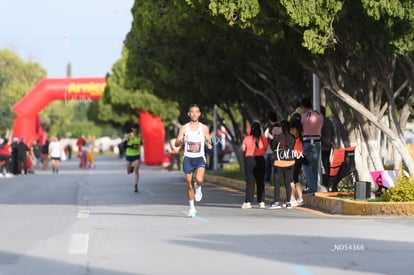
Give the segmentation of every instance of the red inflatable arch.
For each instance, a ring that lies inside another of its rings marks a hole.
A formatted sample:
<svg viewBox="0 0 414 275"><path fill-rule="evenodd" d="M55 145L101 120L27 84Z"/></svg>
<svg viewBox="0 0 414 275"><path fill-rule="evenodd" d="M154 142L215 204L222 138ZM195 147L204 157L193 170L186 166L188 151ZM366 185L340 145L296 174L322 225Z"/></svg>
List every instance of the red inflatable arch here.
<svg viewBox="0 0 414 275"><path fill-rule="evenodd" d="M14 119L13 136L18 137L24 136L28 144L31 144L34 139L38 139L43 143L46 138L46 133L44 133L40 123L39 112L49 104L52 100L64 100L69 103L80 102L86 103L92 100L100 99L104 91L106 83L105 78L44 78L38 82L38 84L17 103L12 107L17 117ZM149 165L161 165L164 155L164 141L165 137L163 124L160 118L154 117L145 112L140 112L140 123L145 141L144 148L144 162Z"/></svg>
<svg viewBox="0 0 414 275"><path fill-rule="evenodd" d="M163 161L164 155L165 129L165 128L161 119L159 116L154 116L147 112L139 111L140 118L139 123L141 129L144 142L144 162L149 165L161 165Z"/></svg>

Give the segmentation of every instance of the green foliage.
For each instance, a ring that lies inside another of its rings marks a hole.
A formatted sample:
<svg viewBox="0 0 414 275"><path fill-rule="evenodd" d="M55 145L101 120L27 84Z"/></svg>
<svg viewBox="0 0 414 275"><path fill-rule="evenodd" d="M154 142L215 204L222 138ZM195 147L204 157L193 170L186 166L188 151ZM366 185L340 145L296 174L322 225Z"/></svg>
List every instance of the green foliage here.
<svg viewBox="0 0 414 275"><path fill-rule="evenodd" d="M333 24L335 17L342 7L342 1L332 0L326 0L322 1L314 0L307 1L295 0L282 0L281 3L284 6L292 21L304 29L303 34L303 40L302 45L314 54L323 54L328 47L333 47L337 42L334 32Z"/></svg>
<svg viewBox="0 0 414 275"><path fill-rule="evenodd" d="M10 50L4 49L0 51L0 102L14 105L16 103L28 92L32 89L35 84L41 79L46 76L46 72L38 63L32 62L25 62Z"/></svg>
<svg viewBox="0 0 414 275"><path fill-rule="evenodd" d="M78 121L80 122L74 121L76 122L72 122L66 126L61 128L59 132L55 134L63 138L64 137L70 137L75 138L81 136L81 135L90 136L100 137L102 132L101 127L97 126L94 122L86 121ZM52 132L49 134L53 135Z"/></svg>
<svg viewBox="0 0 414 275"><path fill-rule="evenodd" d="M354 139L353 131L362 130L367 136L373 132L366 115L361 116L361 109L367 108L376 117L385 116L394 111L399 112L411 107L412 76L413 32L414 3L408 0L392 1L373 0L355 1L327 0L283 0L279 1L265 0L178 0L170 1L156 0L150 1L136 0L132 9L134 21L124 44L129 52L126 64L126 85L118 85L123 89L147 92L178 103L184 120L187 105L195 100L209 111L215 103L229 114L239 112L244 122L257 118L263 122L268 110L276 110L281 118L292 112L299 98L311 95L310 74L317 73L325 90L326 100L335 114L335 118L344 125L339 131L346 144ZM393 102L394 97L391 93L398 91L398 97L404 99L408 107ZM351 98L361 104L350 107ZM241 127L231 125L234 130L242 132ZM368 116L369 121L377 121ZM108 96L116 96L111 92Z"/></svg>
<svg viewBox="0 0 414 275"><path fill-rule="evenodd" d="M38 64L33 62L26 62L19 58L16 54L9 50L5 49L0 50L0 115L1 119L0 124L0 131L2 135L7 130L12 128L13 122L15 115L11 107L18 102L26 93L30 91L37 82L46 75L46 71Z"/></svg>
<svg viewBox="0 0 414 275"><path fill-rule="evenodd" d="M245 180L245 176L243 172L243 171L240 170L240 165L237 163L234 163L230 164L225 164L220 172L220 176L222 176L226 178L241 180ZM208 169L207 171L208 173L213 174L213 172L210 172Z"/></svg>
<svg viewBox="0 0 414 275"><path fill-rule="evenodd" d="M75 107L74 106L63 101L53 101L41 111L40 116L41 121L43 129L47 132L52 135L56 135L63 129L71 123L74 115L74 111Z"/></svg>
<svg viewBox="0 0 414 275"><path fill-rule="evenodd" d="M11 107L11 105L3 104L0 103L0 135L3 136L7 131L7 129L10 129L13 124L13 120L15 117L15 115Z"/></svg>
<svg viewBox="0 0 414 275"><path fill-rule="evenodd" d="M381 22L384 27L384 31L387 35L389 40L388 43L394 48L396 53L400 55L404 55L414 51L414 33L412 29L414 25L414 2L412 1L397 0L393 1L383 0L361 0L362 4L367 14L375 20Z"/></svg>
<svg viewBox="0 0 414 275"><path fill-rule="evenodd" d="M225 1L221 0L212 0L209 4L209 8L214 16L216 16L220 14L224 16L231 26L238 22L239 25L244 26L250 26L249 21L253 18L258 14L260 10L260 6L258 0L242 1L233 1L229 0Z"/></svg>
<svg viewBox="0 0 414 275"><path fill-rule="evenodd" d="M414 201L414 178L411 176L406 176L402 174L401 172L397 179L396 184L395 186L389 189L384 192L383 197L384 201L397 202L405 202Z"/></svg>
<svg viewBox="0 0 414 275"><path fill-rule="evenodd" d="M293 57L297 52L290 47L297 36L286 36L281 27L273 22L263 21L253 27L264 36L257 37L250 29L242 29L235 27L229 27L229 23L221 16L212 16L212 14L225 13L228 18L235 15L237 24L242 25L241 21L254 16L260 12L258 1L205 1L201 0L187 1L155 1L136 1L133 9L134 21L125 43L128 52L126 76L128 86L134 90L145 90L156 95L158 98L167 99L178 103L181 116L179 120L183 124L188 118L186 114L188 105L195 102L203 108L202 112L206 114L206 110L212 110L215 104L230 118L225 120L235 132L235 142L240 138L244 121L237 126L235 116L250 121L256 119L267 122L266 116L270 110L278 110L281 117L291 112L291 105L301 96L300 89L294 89L303 83L304 79L302 66L298 60ZM258 90L257 94L250 90ZM286 98L286 94L292 95Z"/></svg>
<svg viewBox="0 0 414 275"><path fill-rule="evenodd" d="M132 121L136 121L138 117L137 111L141 110L149 112L155 115L159 115L167 125L178 116L177 103L171 101L166 99L162 100L147 89L131 89L126 86L127 79L126 74L126 62L128 54L127 49L124 47L122 56L114 65L112 69L112 74L107 76L107 85L104 92L102 100L96 102L92 102L88 111L88 118L98 122L100 124L109 124L121 131L124 126Z"/></svg>
<svg viewBox="0 0 414 275"><path fill-rule="evenodd" d="M408 10L405 9L403 5L402 1L376 0L375 1L371 0L363 0L361 1L363 6L367 12L367 14L377 20L378 20L385 14L395 17L404 18Z"/></svg>

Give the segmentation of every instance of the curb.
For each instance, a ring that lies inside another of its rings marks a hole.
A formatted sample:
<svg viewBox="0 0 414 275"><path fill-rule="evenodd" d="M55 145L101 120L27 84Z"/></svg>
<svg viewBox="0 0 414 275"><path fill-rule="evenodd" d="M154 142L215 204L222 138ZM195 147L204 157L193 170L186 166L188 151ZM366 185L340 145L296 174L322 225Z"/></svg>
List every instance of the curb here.
<svg viewBox="0 0 414 275"><path fill-rule="evenodd" d="M321 192L317 192L314 196L304 194L303 198L306 208L321 211L324 213L338 215L363 216L414 216L414 202L378 202L356 201L329 196L325 193ZM209 175L205 174L205 181L210 183L232 188L244 192L245 190L245 182L240 180L232 179L215 175ZM272 201L274 189L272 186L266 186L265 188L266 199ZM285 197L284 190L281 190L281 198Z"/></svg>
<svg viewBox="0 0 414 275"><path fill-rule="evenodd" d="M314 196L305 195L304 198L305 203L313 208L332 214L349 215L384 216L414 216L414 202L377 202L357 201L327 196L326 194L317 192Z"/></svg>

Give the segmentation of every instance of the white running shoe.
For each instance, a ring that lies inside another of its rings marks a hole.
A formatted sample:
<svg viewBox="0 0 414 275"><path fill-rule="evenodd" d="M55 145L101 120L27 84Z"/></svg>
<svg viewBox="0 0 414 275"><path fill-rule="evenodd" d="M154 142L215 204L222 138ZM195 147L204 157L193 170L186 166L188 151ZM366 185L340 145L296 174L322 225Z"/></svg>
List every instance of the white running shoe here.
<svg viewBox="0 0 414 275"><path fill-rule="evenodd" d="M188 212L187 216L193 218L197 217L196 216L196 215L197 212L195 208L190 208L190 210Z"/></svg>
<svg viewBox="0 0 414 275"><path fill-rule="evenodd" d="M303 206L304 204L303 200L297 200L297 206Z"/></svg>
<svg viewBox="0 0 414 275"><path fill-rule="evenodd" d="M281 209L282 207L283 206L279 203L273 203L272 205L267 208L268 209L272 210L275 209Z"/></svg>
<svg viewBox="0 0 414 275"><path fill-rule="evenodd" d="M298 206L298 202L295 200L291 200L290 203L291 206L294 207Z"/></svg>
<svg viewBox="0 0 414 275"><path fill-rule="evenodd" d="M201 201L203 194L202 196L201 185L198 185L195 181L194 185L195 189L195 201L197 201L197 202Z"/></svg>
<svg viewBox="0 0 414 275"><path fill-rule="evenodd" d="M252 207L251 203L249 202L244 202L241 207L243 209L251 209Z"/></svg>
<svg viewBox="0 0 414 275"><path fill-rule="evenodd" d="M258 204L259 208L264 209L265 207L265 203L263 202L261 202Z"/></svg>

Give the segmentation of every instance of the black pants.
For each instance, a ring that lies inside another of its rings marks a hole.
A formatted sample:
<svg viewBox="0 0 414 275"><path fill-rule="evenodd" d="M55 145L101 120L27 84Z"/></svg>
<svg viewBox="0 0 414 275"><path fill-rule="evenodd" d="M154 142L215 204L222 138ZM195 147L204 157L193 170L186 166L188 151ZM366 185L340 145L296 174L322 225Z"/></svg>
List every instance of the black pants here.
<svg viewBox="0 0 414 275"><path fill-rule="evenodd" d="M264 183L265 171L265 158L262 156L256 156L254 157L246 157L245 162L246 186L246 193L245 202L253 203L254 193L254 184L256 183L257 200L259 202L257 203L264 202L265 196L265 187Z"/></svg>
<svg viewBox="0 0 414 275"><path fill-rule="evenodd" d="M322 151L321 152L321 158L323 166L325 170L325 174L322 175L322 185L328 189L329 192L330 182L330 150L324 150Z"/></svg>
<svg viewBox="0 0 414 275"><path fill-rule="evenodd" d="M286 201L288 202L290 201L291 189L290 183L293 182L293 176L294 166L293 166L286 168L274 167L274 202L280 202L280 188L281 184L284 184L286 188Z"/></svg>
<svg viewBox="0 0 414 275"><path fill-rule="evenodd" d="M26 176L28 172L27 157L24 157L20 156L19 159L19 168L18 168L20 172L19 175L22 172L24 172L24 173ZM22 171L21 171L21 167L23 167L23 171Z"/></svg>
<svg viewBox="0 0 414 275"><path fill-rule="evenodd" d="M3 165L2 164L0 171L1 172L3 172L3 168L5 168L5 173L9 173L10 163L10 156L6 155L0 155L0 162L5 162L3 167Z"/></svg>

